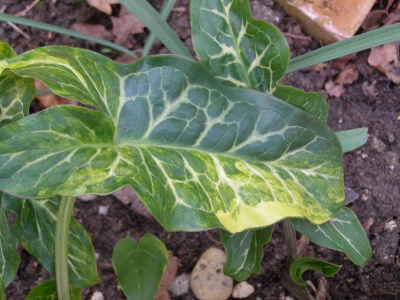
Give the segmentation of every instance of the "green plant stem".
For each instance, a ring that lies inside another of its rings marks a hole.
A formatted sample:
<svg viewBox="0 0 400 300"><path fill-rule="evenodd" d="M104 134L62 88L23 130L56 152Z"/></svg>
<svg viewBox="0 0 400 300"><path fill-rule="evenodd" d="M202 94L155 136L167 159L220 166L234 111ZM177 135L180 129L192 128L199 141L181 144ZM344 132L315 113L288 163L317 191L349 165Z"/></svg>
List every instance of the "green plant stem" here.
<svg viewBox="0 0 400 300"><path fill-rule="evenodd" d="M351 54L388 43L400 40L400 23L375 30L338 42L332 44L292 59L286 72L289 73L311 66L328 61Z"/></svg>
<svg viewBox="0 0 400 300"><path fill-rule="evenodd" d="M166 20L170 14L172 9L176 3L176 0L165 0L163 5L160 11L160 15L163 20ZM147 39L143 48L142 55L140 56L144 57L148 56L149 53L153 45L156 38L156 35L152 32L151 31Z"/></svg>
<svg viewBox="0 0 400 300"><path fill-rule="evenodd" d="M290 219L285 219L281 222L283 222L284 231L287 250L288 262L291 263L298 258L296 232L290 221Z"/></svg>
<svg viewBox="0 0 400 300"><path fill-rule="evenodd" d="M70 289L68 271L68 245L70 229L70 225L74 203L75 201L75 197L62 197L59 208L57 216L56 230L55 237L55 261L56 277L58 300L71 300Z"/></svg>
<svg viewBox="0 0 400 300"><path fill-rule="evenodd" d="M127 48L121 46L103 39L98 38L71 30L41 22L32 20L26 18L18 17L10 15L4 13L0 13L0 21L11 22L17 24L23 25L46 30L86 40L91 41L104 46L108 47L126 54L136 60L137 56Z"/></svg>
<svg viewBox="0 0 400 300"><path fill-rule="evenodd" d="M287 260L286 267L282 273L282 285L287 289L300 300L312 300L314 299L309 292L307 288L297 285L291 278L289 271L290 266L298 257L297 246L296 231L290 221L290 219L285 219L281 222L283 222L284 232L286 244L287 252Z"/></svg>
<svg viewBox="0 0 400 300"><path fill-rule="evenodd" d="M2 287L0 290L0 300L6 300L5 291Z"/></svg>

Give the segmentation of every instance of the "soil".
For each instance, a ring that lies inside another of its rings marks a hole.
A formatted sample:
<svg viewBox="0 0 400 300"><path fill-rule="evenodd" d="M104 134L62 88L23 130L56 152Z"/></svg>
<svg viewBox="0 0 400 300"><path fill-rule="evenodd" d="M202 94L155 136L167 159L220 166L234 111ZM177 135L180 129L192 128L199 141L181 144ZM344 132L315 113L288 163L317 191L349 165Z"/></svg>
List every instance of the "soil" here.
<svg viewBox="0 0 400 300"><path fill-rule="evenodd" d="M349 205L355 212L366 231L373 249L373 259L364 267L356 266L341 253L310 244L306 250L317 257L343 266L338 274L327 280L326 299L400 299L400 232L399 228L400 207L399 203L400 187L400 88L367 64L368 52L361 52L352 59L361 75L354 83L347 85L345 93L339 98L327 98L330 106L329 125L336 131L366 126L370 132L367 144L360 149L344 155L345 185L359 194L359 198ZM90 234L98 259L98 266L101 283L84 290L83 299L90 299L94 291L101 291L106 299L125 299L117 283L111 264L111 254L114 246L119 239L130 236L138 240L148 231L160 238L180 261L178 273L190 273L201 254L210 246L221 247L204 232L187 233L183 232L168 233L155 221L136 214L112 196L98 196L94 201L77 201L74 215ZM276 225L272 239L265 248L261 274L251 276L247 281L257 289L248 299L283 299L291 294L282 287L280 278L286 257L282 226ZM75 22L82 22L105 25L109 30L112 26L110 17L88 6L83 0L43 0L26 14L28 18L68 28ZM103 47L84 41L28 27L18 26L30 39L23 36L3 21L0 25L0 38L11 44L18 54L40 46L59 44L85 48L101 52ZM21 249L22 262L15 280L6 289L7 300L23 299L35 285L49 278L49 274L41 268L37 261L25 251ZM312 68L287 75L284 82L307 91L322 91L326 81L334 79L338 72L332 63L327 63L321 72ZM285 15L273 1L261 1L253 0L251 4L258 18L269 19L285 33L298 27L297 21ZM188 0L178 0L168 22L191 50L190 29ZM321 46L317 40L287 37L293 57ZM0 7L7 14L15 14L25 9L32 1L1 0ZM135 51L139 52L149 33L145 32L129 37ZM158 42L153 47L152 53L168 53L167 49ZM97 212L101 204L109 207L107 215L101 215ZM391 220L398 226L392 230L384 227ZM187 300L196 298L189 293L177 299ZM210 230L209 234L215 239L219 238L216 230ZM121 54L112 52L107 55L116 60ZM309 275L308 279L317 284L317 275ZM150 1L159 10L162 1ZM373 87L373 93L366 93L366 86ZM115 4L113 15L120 8Z"/></svg>

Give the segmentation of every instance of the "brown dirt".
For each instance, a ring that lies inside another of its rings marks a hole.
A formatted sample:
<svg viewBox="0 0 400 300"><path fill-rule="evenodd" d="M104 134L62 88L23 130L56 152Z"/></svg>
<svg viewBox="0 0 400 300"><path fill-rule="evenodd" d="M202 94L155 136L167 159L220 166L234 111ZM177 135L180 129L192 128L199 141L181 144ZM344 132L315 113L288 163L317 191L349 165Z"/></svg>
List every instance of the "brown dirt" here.
<svg viewBox="0 0 400 300"><path fill-rule="evenodd" d="M369 127L369 141L361 149L345 155L344 162L346 186L351 188L361 196L351 206L366 229L373 249L373 258L365 268L356 266L341 253L310 245L307 250L319 258L343 265L341 271L328 281L327 299L400 299L400 232L398 227L392 231L385 230L385 223L393 219L399 227L400 161L400 86L393 84L383 75L368 66L366 61L368 53L364 52L356 56L355 61L360 75L357 81L346 87L346 92L339 98L328 98L330 106L329 125L337 131L359 127ZM83 299L89 299L96 290L101 291L106 299L125 299L117 284L111 265L111 254L116 241L129 235L137 240L149 231L159 237L180 260L180 266L178 274L191 271L202 252L215 243L204 232L190 233L166 233L156 221L151 221L134 213L112 196L105 196L91 202L76 201L75 215L92 237L95 250L98 255L98 268L102 282L84 291ZM261 274L251 276L248 281L257 289L248 299L284 299L284 295L291 295L280 284L280 275L285 259L285 248L282 229L278 224L271 240L265 248ZM109 17L77 0L43 0L30 11L25 17L69 28L76 21L105 25L109 29L112 25ZM39 46L60 44L86 48L101 52L103 47L87 42L22 26L18 26L31 37L27 40L5 23L0 23L0 38L8 42L20 53ZM34 285L50 277L29 254L21 250L22 261L16 280L6 289L7 299L23 299ZM327 80L333 79L337 72L332 68L332 64L327 64L324 70L320 72L309 70L288 75L284 82L306 90L321 90ZM297 22L287 16L271 1L254 1L251 6L256 7L257 17L264 17L275 22L284 32L296 27ZM172 13L168 21L187 46L191 48L188 0L178 0L176 7L185 8L183 12L179 10ZM319 47L318 41L309 41L289 37L288 41L294 56ZM2 0L0 6L6 13L15 14L24 9L31 1ZM133 35L130 41L137 51L141 48L148 34ZM167 53L166 49L158 41L153 49L153 53ZM374 94L366 96L361 87L374 84ZM110 206L107 216L97 214L99 205ZM193 295L189 294L178 298L184 300L195 299ZM218 238L217 230L210 230L212 237ZM162 1L151 1L158 9ZM317 276L308 275L315 285ZM116 59L119 54L113 52L109 56Z"/></svg>

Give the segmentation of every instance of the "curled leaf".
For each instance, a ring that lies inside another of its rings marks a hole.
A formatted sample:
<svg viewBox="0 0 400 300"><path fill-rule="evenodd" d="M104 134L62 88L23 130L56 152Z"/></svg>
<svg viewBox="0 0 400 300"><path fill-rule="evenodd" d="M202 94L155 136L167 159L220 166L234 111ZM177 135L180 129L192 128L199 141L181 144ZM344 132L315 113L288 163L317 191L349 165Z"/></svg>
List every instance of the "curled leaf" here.
<svg viewBox="0 0 400 300"><path fill-rule="evenodd" d="M326 277L330 277L336 274L340 270L341 266L320 260L306 257L296 259L291 265L290 268L290 274L295 283L301 286L306 286L307 283L302 278L303 273L309 270L313 270Z"/></svg>

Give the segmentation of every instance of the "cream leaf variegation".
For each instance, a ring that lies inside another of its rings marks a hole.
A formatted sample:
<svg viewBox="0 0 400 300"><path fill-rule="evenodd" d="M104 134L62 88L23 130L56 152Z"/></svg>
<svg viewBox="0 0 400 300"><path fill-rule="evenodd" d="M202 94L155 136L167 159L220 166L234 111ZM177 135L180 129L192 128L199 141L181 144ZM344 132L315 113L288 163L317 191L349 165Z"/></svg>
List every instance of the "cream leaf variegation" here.
<svg viewBox="0 0 400 300"><path fill-rule="evenodd" d="M239 87L247 87L266 92L272 93L279 81L284 75L289 62L289 49L284 37L276 27L266 22L254 19L251 15L249 4L247 0L218 0L214 1L202 0L191 1L191 17L193 37L193 46L200 60L206 64L223 83Z"/></svg>
<svg viewBox="0 0 400 300"><path fill-rule="evenodd" d="M7 61L6 68L21 76L38 78L57 94L94 106L96 110L79 107L64 106L51 108L8 125L0 129L0 188L12 194L29 197L48 197L56 195L68 195L73 196L91 193L107 194L125 185L131 185L154 216L169 230L194 230L218 227L233 232L266 226L288 217L304 217L315 223L321 223L333 217L343 206L343 178L341 162L341 146L335 134L322 122L313 116L270 95L252 90L231 87L221 84L206 67L196 61L174 56L148 57L132 65L122 65L89 51L56 46L37 49Z"/></svg>

